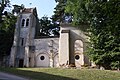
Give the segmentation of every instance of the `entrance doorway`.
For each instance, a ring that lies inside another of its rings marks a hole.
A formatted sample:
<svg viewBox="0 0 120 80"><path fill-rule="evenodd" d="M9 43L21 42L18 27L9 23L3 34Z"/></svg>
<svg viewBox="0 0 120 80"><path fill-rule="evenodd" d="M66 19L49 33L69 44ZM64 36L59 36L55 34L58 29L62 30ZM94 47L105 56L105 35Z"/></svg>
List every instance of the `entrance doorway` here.
<svg viewBox="0 0 120 80"><path fill-rule="evenodd" d="M23 63L24 61L25 60L21 59L19 61L19 67L23 67Z"/></svg>

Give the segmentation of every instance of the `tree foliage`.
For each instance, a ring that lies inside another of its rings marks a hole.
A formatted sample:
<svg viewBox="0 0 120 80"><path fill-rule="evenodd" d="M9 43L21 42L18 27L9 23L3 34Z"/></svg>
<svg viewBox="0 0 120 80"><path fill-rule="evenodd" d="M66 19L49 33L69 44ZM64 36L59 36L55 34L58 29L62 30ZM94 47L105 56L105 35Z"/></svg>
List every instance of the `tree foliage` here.
<svg viewBox="0 0 120 80"><path fill-rule="evenodd" d="M1 38L0 43L0 59L4 58L2 57L10 54L10 52L13 40L15 26L16 18L13 14L9 13L9 15L8 13L9 17L7 16L4 17L4 21L0 24L2 24L0 28L0 40Z"/></svg>
<svg viewBox="0 0 120 80"><path fill-rule="evenodd" d="M10 53L11 48L13 40L14 35L14 31L15 27L16 17L15 18L14 14L11 13L6 11L5 10L6 7L10 8L9 2L10 4L9 0L1 0L0 5L0 61L3 60L3 57L9 55Z"/></svg>
<svg viewBox="0 0 120 80"><path fill-rule="evenodd" d="M102 66L107 69L111 69L111 68L115 69L120 67L120 0L73 0L68 0L66 10L66 12L69 12L73 14L73 19L74 19L73 23L76 25L78 25L82 23L87 23L90 27L88 31L89 33L90 40L90 44L88 54L89 55L91 60L93 61L98 65Z"/></svg>
<svg viewBox="0 0 120 80"><path fill-rule="evenodd" d="M54 14L52 17L53 22L62 22L63 20L64 15L65 11L66 1L68 0L55 0L57 3L56 7L53 9L55 9Z"/></svg>
<svg viewBox="0 0 120 80"><path fill-rule="evenodd" d="M55 23L54 23L46 16L42 17L39 21L40 27L40 31L39 36L43 37L47 36L45 37L50 37L55 36L53 37L58 36L59 36L59 24Z"/></svg>
<svg viewBox="0 0 120 80"><path fill-rule="evenodd" d="M4 12L5 7L9 7L9 0L1 0L0 3L0 24L2 21L2 17L3 15L7 15L7 12L6 11Z"/></svg>
<svg viewBox="0 0 120 80"><path fill-rule="evenodd" d="M13 5L14 9L12 11L13 14L16 14L14 13L18 14L21 12L19 11L25 8L23 4L20 5Z"/></svg>

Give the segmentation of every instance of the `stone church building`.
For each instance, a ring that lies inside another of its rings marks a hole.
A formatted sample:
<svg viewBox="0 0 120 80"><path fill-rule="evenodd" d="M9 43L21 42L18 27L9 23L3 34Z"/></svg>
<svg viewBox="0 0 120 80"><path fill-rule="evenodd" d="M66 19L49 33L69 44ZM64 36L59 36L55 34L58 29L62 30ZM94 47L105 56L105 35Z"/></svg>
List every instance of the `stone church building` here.
<svg viewBox="0 0 120 80"><path fill-rule="evenodd" d="M69 24L65 23L61 24L60 29L60 35L59 37L45 38L37 38L36 36L38 28L37 26L38 22L37 13L36 8L24 8L26 9L22 10L18 17L16 24L14 36L13 47L12 45L10 57L9 66L14 67L59 67L71 65L71 64L76 66L77 67L81 67L82 65L89 64L89 61L87 57L83 54L86 50L86 46L87 38L81 30L76 27L73 27Z"/></svg>

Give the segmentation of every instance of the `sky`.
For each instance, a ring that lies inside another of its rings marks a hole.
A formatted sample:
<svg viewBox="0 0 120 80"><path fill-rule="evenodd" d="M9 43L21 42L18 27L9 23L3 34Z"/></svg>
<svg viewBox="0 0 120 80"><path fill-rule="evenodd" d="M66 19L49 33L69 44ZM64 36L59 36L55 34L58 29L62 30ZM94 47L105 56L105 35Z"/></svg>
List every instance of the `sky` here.
<svg viewBox="0 0 120 80"><path fill-rule="evenodd" d="M25 8L32 8L36 7L37 9L38 17L40 18L44 16L45 15L49 17L51 17L53 14L54 9L56 5L56 4L55 0L10 0L10 3L13 5L17 4L18 5L24 4L25 6Z"/></svg>

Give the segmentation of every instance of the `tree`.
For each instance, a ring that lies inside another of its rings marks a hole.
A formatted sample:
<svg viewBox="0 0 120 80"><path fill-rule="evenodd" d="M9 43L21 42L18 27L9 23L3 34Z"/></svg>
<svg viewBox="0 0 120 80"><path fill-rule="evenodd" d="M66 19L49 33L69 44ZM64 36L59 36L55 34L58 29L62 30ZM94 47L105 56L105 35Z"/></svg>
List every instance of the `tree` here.
<svg viewBox="0 0 120 80"><path fill-rule="evenodd" d="M87 24L89 27L88 33L89 33L90 40L90 44L88 54L91 60L93 61L98 65L102 66L106 69L115 69L120 67L120 41L119 43L120 37L120 5L120 1L118 0L73 0L68 0L66 10L66 12L71 12L73 15L73 23L76 25L78 25L82 23L87 23Z"/></svg>
<svg viewBox="0 0 120 80"><path fill-rule="evenodd" d="M18 5L13 5L14 9L13 8L12 12L14 15L16 12L17 15L21 12L19 11L25 8L23 4L20 5L22 6Z"/></svg>
<svg viewBox="0 0 120 80"><path fill-rule="evenodd" d="M65 9L66 14L67 13L71 13L73 16L73 21L74 19L73 24L73 25L86 24L87 24L88 18L88 12L87 7L88 5L87 0L73 0L75 1L71 0L67 0L66 6ZM88 0L88 1L89 1L90 0Z"/></svg>
<svg viewBox="0 0 120 80"><path fill-rule="evenodd" d="M45 16L43 17L39 20L40 28L39 32L40 30L39 35L39 36L43 37L48 36L46 37L59 36L59 25L56 23L52 23L52 21L46 16Z"/></svg>
<svg viewBox="0 0 120 80"><path fill-rule="evenodd" d="M2 17L3 15L7 15L7 12L6 11L4 12L5 7L9 7L9 0L1 0L0 3L0 24L2 21Z"/></svg>
<svg viewBox="0 0 120 80"><path fill-rule="evenodd" d="M65 9L65 8L67 0L55 0L58 4L56 6L54 9L55 9L54 14L52 17L52 21L55 22L62 22L63 20L64 15L65 11L64 13Z"/></svg>
<svg viewBox="0 0 120 80"><path fill-rule="evenodd" d="M14 32L15 26L16 18L12 13L5 11L6 6L7 7L10 8L10 6L9 2L10 4L9 0L1 0L0 3L0 40L1 38L0 43L0 61L3 61L3 57L6 56L10 54L11 47L13 42Z"/></svg>
<svg viewBox="0 0 120 80"><path fill-rule="evenodd" d="M40 31L40 35L43 36L49 36L50 35L49 30L49 26L51 25L51 21L47 19L49 18L45 16L41 18L40 21L40 28L41 26Z"/></svg>
<svg viewBox="0 0 120 80"><path fill-rule="evenodd" d="M16 18L13 14L9 13L8 12L8 16L6 16L5 15L4 20L1 24L2 24L0 28L0 40L1 38L0 43L0 61L2 61L4 56L6 56L10 54L12 44L13 44L14 31L15 27Z"/></svg>

